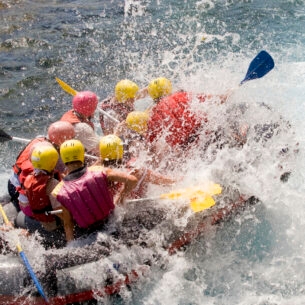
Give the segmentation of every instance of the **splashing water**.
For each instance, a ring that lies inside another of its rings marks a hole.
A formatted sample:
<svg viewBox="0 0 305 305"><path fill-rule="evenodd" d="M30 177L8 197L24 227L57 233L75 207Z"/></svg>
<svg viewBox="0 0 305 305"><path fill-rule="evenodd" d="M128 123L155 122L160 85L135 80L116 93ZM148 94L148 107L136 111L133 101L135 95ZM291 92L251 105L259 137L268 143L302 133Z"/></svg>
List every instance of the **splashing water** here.
<svg viewBox="0 0 305 305"><path fill-rule="evenodd" d="M46 133L47 125L56 120L70 107L71 99L56 85L55 76L60 77L78 91L89 87L102 98L112 93L115 83L122 78L132 78L143 88L153 77L166 76L173 81L175 89L222 94L233 87L233 92L225 105L216 100L202 104L192 101L193 109L208 116L208 122L202 131L199 144L189 157L175 163L172 172L177 175L184 175L183 186L193 185L204 180L211 180L226 186L237 187L240 192L258 197L262 202L216 228L212 228L185 251L169 258L163 250L157 235L152 235L150 242L156 244L163 266L154 266L147 280L108 301L117 304L294 304L304 303L304 205L304 143L302 131L304 127L304 35L299 29L304 25L303 16L305 5L303 1L198 1L93 1L89 4L80 0L61 3L2 1L0 12L3 22L1 28L0 109L1 127L14 136L29 138ZM251 60L262 49L266 49L273 56L276 66L267 76L238 87ZM20 148L20 144L12 142L1 144L1 194L5 193L10 167ZM249 125L247 141L243 146L237 146L231 130L238 126ZM23 247L35 264L35 270L39 270L44 250L31 251L33 244L25 242ZM137 248L132 252L119 245L116 249L119 258L131 256L130 264L144 254ZM207 130L218 130L221 138L207 146ZM187 223L185 218L179 219L171 208L167 217L183 226ZM164 189L152 187L147 196L163 193ZM166 171L165 158L160 164L160 169ZM286 183L284 173L291 173ZM145 160L144 154L139 161Z"/></svg>

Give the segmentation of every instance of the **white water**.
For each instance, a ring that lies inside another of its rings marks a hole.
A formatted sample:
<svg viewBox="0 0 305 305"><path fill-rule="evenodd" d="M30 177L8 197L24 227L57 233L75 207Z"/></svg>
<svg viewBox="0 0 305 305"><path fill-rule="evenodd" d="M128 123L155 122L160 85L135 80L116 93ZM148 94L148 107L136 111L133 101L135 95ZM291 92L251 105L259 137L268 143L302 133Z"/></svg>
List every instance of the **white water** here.
<svg viewBox="0 0 305 305"><path fill-rule="evenodd" d="M165 271L156 265L149 277L131 292L126 290L122 295L123 303L152 305L159 304L224 304L295 305L304 304L304 276L305 264L304 241L305 213L304 200L305 196L304 183L304 111L305 106L304 95L305 62L285 62L276 52L271 52L276 64L275 68L262 79L252 81L236 89L229 102L233 104L245 102L249 105L244 117L238 118L250 124L278 121L280 116L291 123L291 130L272 137L265 145L253 141L254 131L250 128L248 141L242 150L233 148L220 151L216 157L209 155L202 162L196 153L182 164L185 169L184 185L191 185L203 179L211 179L222 184L234 185L246 194L253 194L262 200L262 204L238 216L234 220L208 232L209 233L190 246L187 251L169 258ZM190 71L189 62L192 56L186 56L185 62L179 62L179 82L175 83L175 87L200 92L224 93L227 89L236 87L243 77L251 59L259 51L254 48L247 55L236 59L230 51L227 58L220 58L221 68L216 62L214 65L207 61L194 66L195 74L184 76L184 70ZM153 59L147 58L140 69L135 69L134 74L143 84L160 72L154 65ZM226 126L226 105L217 105L210 107L205 105L201 108L208 112L212 121ZM31 252L33 244L22 239L22 243L37 271L40 267L40 262L43 251ZM228 38L233 37L233 43L240 44L240 35L230 34L206 35L207 43L218 39L223 42ZM6 193L6 184L9 174L9 166L1 163L0 188L1 194ZM292 151L298 142L299 152L286 159L278 155L280 150L287 145ZM279 166L292 170L292 174L287 183L279 182ZM163 54L163 67L172 61L176 53L168 51ZM11 143L4 147L6 153L17 154L18 146ZM214 1L199 1L197 8L205 10L207 6L214 7ZM301 46L296 46L295 58L302 57ZM288 57L289 51L280 46L281 57ZM195 54L199 43L190 49L190 55ZM272 112L260 106L261 102L271 107ZM98 88L103 85L101 80L91 86ZM129 6L131 1L125 1L125 16ZM236 163L243 168L242 172L236 171ZM137 14L144 14L144 3ZM150 195L156 195L159 190L154 188ZM277 34L275 30L270 34Z"/></svg>
<svg viewBox="0 0 305 305"><path fill-rule="evenodd" d="M303 137L304 123L303 119L304 107L304 65L298 63L278 66L264 78L244 85L232 98L232 102L247 102L251 109L247 115L246 121L250 123L276 121L280 115L289 120L296 135L290 133L274 136L265 147L251 141L251 130L248 144L240 151L222 151L209 167L202 166L203 173L211 173L216 170L220 171L219 178L223 181L236 183L242 191L254 194L264 203L251 213L238 217L233 224L225 226L211 238L205 238L203 243L196 243L187 251L184 264L178 261L157 283L145 304L162 304L162 298L176 304L303 304L305 255L304 250L304 217L305 213L304 202L304 142ZM299 142L299 153L283 160L276 155L280 148L286 145L293 148ZM277 171L278 163L292 169L292 175L287 183L279 182ZM235 173L230 169L239 162L245 166L245 172ZM256 104L263 102L273 108L272 112L267 112ZM194 161L193 170L188 173L192 176L198 172L198 165ZM231 78L223 81L231 84L231 79L238 83L238 73ZM186 280L184 275L190 272L195 279ZM221 113L218 108L213 110Z"/></svg>
<svg viewBox="0 0 305 305"><path fill-rule="evenodd" d="M252 194L261 199L262 204L236 217L234 221L221 225L219 229L214 228L205 236L192 244L187 251L169 258L166 269L162 270L155 268L148 278L140 283L140 290L135 288L133 295L126 291L123 295L124 302L149 305L162 304L303 304L305 261L304 242L303 233L305 228L304 185L304 142L302 138L304 123L302 119L304 108L304 89L299 85L304 78L303 63L278 66L262 79L252 81L235 90L227 105L211 104L200 109L209 112L210 123L226 124L226 110L230 104L246 102L248 107L243 117L237 117L241 122L246 121L252 128L255 124L279 120L281 116L291 123L291 129L274 136L264 144L253 140L254 134L253 129L249 131L247 144L241 149L232 148L219 151L216 156L205 158L203 163L199 157L200 149L188 160L183 165L185 174L184 185L191 185L207 179L226 185L234 185L243 193ZM212 69L209 75L195 75L188 85L195 91L217 92L218 88L213 81L221 77L225 89L234 87L242 78L248 61L246 59L239 71L232 73L229 66L226 70ZM42 249L34 254L31 250L33 243L22 240L23 246L34 264L36 271L40 268ZM299 153L293 153L287 158L279 156L279 151L284 147L294 148L297 142ZM279 165L293 172L287 183L279 181L280 172ZM1 174L1 193L6 193L6 184L9 174L8 170ZM261 102L271 107L272 111L262 107ZM236 171L236 165L243 168L242 172ZM147 196L155 195L158 189L153 188L154 193Z"/></svg>

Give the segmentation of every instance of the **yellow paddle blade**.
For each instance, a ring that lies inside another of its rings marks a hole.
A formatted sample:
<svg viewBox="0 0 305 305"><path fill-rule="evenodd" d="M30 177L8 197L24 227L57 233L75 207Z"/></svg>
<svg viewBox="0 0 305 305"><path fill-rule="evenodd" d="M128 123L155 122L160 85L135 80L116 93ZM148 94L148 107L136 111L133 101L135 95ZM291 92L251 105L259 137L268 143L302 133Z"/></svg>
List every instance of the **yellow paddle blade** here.
<svg viewBox="0 0 305 305"><path fill-rule="evenodd" d="M161 195L160 198L165 199L177 199L181 197L184 198L192 198L198 196L196 197L203 195L216 195L221 194L222 190L221 186L218 184L213 183L209 183L209 184L202 187L191 187L174 191L164 194Z"/></svg>
<svg viewBox="0 0 305 305"><path fill-rule="evenodd" d="M177 199L182 197L183 198L189 198L194 197L198 192L202 192L201 191L198 187L193 187L191 188L187 188L173 191L169 193L162 194L160 197L160 198L165 199Z"/></svg>
<svg viewBox="0 0 305 305"><path fill-rule="evenodd" d="M202 186L191 187L174 191L160 195L160 199L169 199L173 200L175 199L182 198L190 200L190 205L191 209L195 212L199 212L209 208L216 204L212 196L221 194L222 190L221 185L217 184L211 182Z"/></svg>
<svg viewBox="0 0 305 305"><path fill-rule="evenodd" d="M199 212L209 208L215 205L215 201L214 200L211 196L207 195L208 196L203 196L196 198L191 199L191 201L190 205L191 209L195 212Z"/></svg>
<svg viewBox="0 0 305 305"><path fill-rule="evenodd" d="M70 86L60 79L56 77L56 80L62 88L62 89L73 96L75 96L77 93L77 91L70 87Z"/></svg>

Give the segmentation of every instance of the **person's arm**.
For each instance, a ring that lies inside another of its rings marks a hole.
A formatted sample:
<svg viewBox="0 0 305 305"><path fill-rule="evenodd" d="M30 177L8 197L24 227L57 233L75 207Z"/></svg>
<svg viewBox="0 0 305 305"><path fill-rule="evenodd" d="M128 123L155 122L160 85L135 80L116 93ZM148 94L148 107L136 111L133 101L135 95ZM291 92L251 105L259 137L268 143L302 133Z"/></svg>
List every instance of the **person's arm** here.
<svg viewBox="0 0 305 305"><path fill-rule="evenodd" d="M149 96L148 92L148 88L146 87L144 88L143 88L137 92L135 100L141 99L146 97Z"/></svg>
<svg viewBox="0 0 305 305"><path fill-rule="evenodd" d="M58 184L59 182L55 179L51 179L48 184L47 186L47 190L46 190L50 200L51 204L53 210L62 210L62 213L58 213L57 215L63 222L66 238L67 242L74 240L74 222L71 213L63 206L61 204L56 198L57 190L53 191Z"/></svg>
<svg viewBox="0 0 305 305"><path fill-rule="evenodd" d="M118 103L114 96L107 98L99 104L98 111L99 109L99 118L100 124L103 134L104 135L113 134L116 126L122 119L121 115L117 112L116 107L117 103Z"/></svg>
<svg viewBox="0 0 305 305"><path fill-rule="evenodd" d="M171 185L177 182L179 180L161 174L157 172L147 169L147 171L145 179L148 182L159 185Z"/></svg>
<svg viewBox="0 0 305 305"><path fill-rule="evenodd" d="M50 196L52 207L54 211L58 210L62 210L62 213L55 214L62 220L65 232L67 242L74 240L74 222L71 213L63 206L52 196Z"/></svg>
<svg viewBox="0 0 305 305"><path fill-rule="evenodd" d="M59 213L55 215L57 216L62 220L64 228L66 239L67 242L74 240L74 222L71 213L63 206L60 205L56 207L58 208L53 208L54 211L58 210L62 210L62 213Z"/></svg>
<svg viewBox="0 0 305 305"><path fill-rule="evenodd" d="M61 219L62 219L63 223L67 242L74 240L74 222L71 214L65 207L61 206L60 208L64 211L60 214L58 214Z"/></svg>
<svg viewBox="0 0 305 305"><path fill-rule="evenodd" d="M108 180L111 181L116 181L124 184L124 186L115 199L115 204L119 204L123 202L126 195L130 193L132 189L136 186L138 181L136 177L127 173L109 168L105 168L105 170L104 170Z"/></svg>

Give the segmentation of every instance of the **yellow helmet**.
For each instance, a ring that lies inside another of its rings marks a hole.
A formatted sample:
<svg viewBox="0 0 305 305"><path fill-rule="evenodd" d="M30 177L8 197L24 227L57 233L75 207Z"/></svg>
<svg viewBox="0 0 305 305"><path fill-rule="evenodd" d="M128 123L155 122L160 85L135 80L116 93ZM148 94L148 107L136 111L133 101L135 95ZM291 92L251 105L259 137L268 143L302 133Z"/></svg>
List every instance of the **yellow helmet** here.
<svg viewBox="0 0 305 305"><path fill-rule="evenodd" d="M63 143L60 147L60 155L62 160L65 164L71 162L76 161L80 161L84 164L85 154L85 149L82 143L78 140L72 139L73 140L68 140Z"/></svg>
<svg viewBox="0 0 305 305"><path fill-rule="evenodd" d="M59 158L58 152L56 150L53 146L45 145L36 145L31 154L31 161L34 168L44 170L48 172L52 172L54 169L56 165Z"/></svg>
<svg viewBox="0 0 305 305"><path fill-rule="evenodd" d="M107 161L115 160L119 160L123 158L124 149L122 140L117 136L115 135L108 135L101 138L100 141L99 145L101 158L104 160L109 160Z"/></svg>
<svg viewBox="0 0 305 305"><path fill-rule="evenodd" d="M172 91L172 85L170 80L166 78L162 77L160 77L151 81L148 86L148 92L152 99L157 99L167 95L171 93Z"/></svg>
<svg viewBox="0 0 305 305"><path fill-rule="evenodd" d="M136 83L133 82L127 79L125 79L118 82L115 87L115 96L118 101L119 102L123 103L128 99L130 99L135 98L136 95L139 89L139 88Z"/></svg>
<svg viewBox="0 0 305 305"><path fill-rule="evenodd" d="M147 124L149 119L149 115L147 111L135 111L131 112L127 115L126 122L128 128L142 135L143 134L147 131Z"/></svg>

